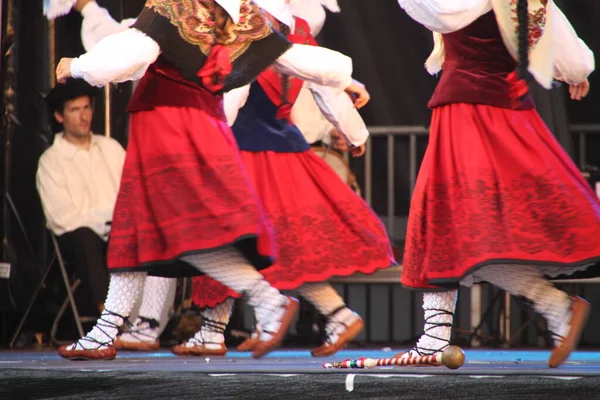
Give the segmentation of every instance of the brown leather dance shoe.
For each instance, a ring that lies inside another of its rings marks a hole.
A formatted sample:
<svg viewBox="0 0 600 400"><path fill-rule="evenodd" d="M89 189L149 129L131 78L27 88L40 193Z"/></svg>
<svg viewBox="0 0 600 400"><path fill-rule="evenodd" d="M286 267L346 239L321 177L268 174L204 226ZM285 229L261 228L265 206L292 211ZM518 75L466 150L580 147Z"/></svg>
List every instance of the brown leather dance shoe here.
<svg viewBox="0 0 600 400"><path fill-rule="evenodd" d="M252 351L260 342L259 338L251 336L238 345L236 349L241 352Z"/></svg>
<svg viewBox="0 0 600 400"><path fill-rule="evenodd" d="M225 356L227 352L227 346L223 343L209 343L212 344L217 344L221 345L219 349L208 348L203 344L191 346L187 346L186 343L183 343L172 347L171 350L175 355L182 356Z"/></svg>
<svg viewBox="0 0 600 400"><path fill-rule="evenodd" d="M340 350L349 342L353 339L361 332L364 327L363 321L359 316L355 321L346 327L345 331L339 333L336 342L330 342L328 338L325 343L321 346L311 351L312 357L321 357L330 356L336 353Z"/></svg>
<svg viewBox="0 0 600 400"><path fill-rule="evenodd" d="M570 308L571 312L571 317L569 323L570 328L566 337L560 338L559 342L553 349L548 361L548 367L555 368L561 365L570 355L572 351L576 348L588 318L590 309L590 304L583 299L577 296L571 296L571 304Z"/></svg>
<svg viewBox="0 0 600 400"><path fill-rule="evenodd" d="M58 353L61 357L72 360L113 360L116 356L117 351L114 346L109 347L104 349L83 350L67 349L72 345L65 345L58 348Z"/></svg>
<svg viewBox="0 0 600 400"><path fill-rule="evenodd" d="M120 339L122 338L117 338L114 343L114 347L118 350L141 351L157 351L160 347L160 343L158 339L152 342L140 341L127 341Z"/></svg>
<svg viewBox="0 0 600 400"><path fill-rule="evenodd" d="M288 302L281 320L279 330L273 334L270 340L266 341L259 341L252 353L253 358L260 358L279 346L285 337L296 314L299 307L299 303L297 299L288 296Z"/></svg>

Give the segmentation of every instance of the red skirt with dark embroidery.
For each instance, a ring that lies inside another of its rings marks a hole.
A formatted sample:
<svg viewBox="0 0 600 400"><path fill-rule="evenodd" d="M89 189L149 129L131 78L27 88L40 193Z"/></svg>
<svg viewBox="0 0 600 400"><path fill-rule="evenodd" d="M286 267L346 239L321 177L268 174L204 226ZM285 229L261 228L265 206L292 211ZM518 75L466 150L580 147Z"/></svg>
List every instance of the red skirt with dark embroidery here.
<svg viewBox="0 0 600 400"><path fill-rule="evenodd" d="M434 108L429 144L420 170L410 208L402 277L401 282L408 287L429 289L458 283L462 278L480 266L513 263L546 266L566 271L576 266L592 264L600 260L600 204L590 186L534 110L517 111L482 105L453 104Z"/></svg>
<svg viewBox="0 0 600 400"><path fill-rule="evenodd" d="M132 114L129 142L109 240L108 265L113 271L121 271L145 269L154 275L165 276L198 275L198 271L186 264L176 261L181 255L208 251L232 244L238 246L258 268L270 265L270 256L274 255L273 231L266 219L250 180L244 170L235 139L226 123L200 109L180 107L158 107L151 111L140 111Z"/></svg>
<svg viewBox="0 0 600 400"><path fill-rule="evenodd" d="M357 273L369 274L395 264L391 246L385 229L379 218L362 199L351 190L321 158L312 150L299 153L254 152L242 151L242 159L262 201L269 217L275 228L277 243L277 254L274 265L262 271L267 281L280 290L293 290L308 282L323 282L335 276L347 276ZM194 278L192 301L200 307L213 307L229 297L240 296L206 276Z"/></svg>

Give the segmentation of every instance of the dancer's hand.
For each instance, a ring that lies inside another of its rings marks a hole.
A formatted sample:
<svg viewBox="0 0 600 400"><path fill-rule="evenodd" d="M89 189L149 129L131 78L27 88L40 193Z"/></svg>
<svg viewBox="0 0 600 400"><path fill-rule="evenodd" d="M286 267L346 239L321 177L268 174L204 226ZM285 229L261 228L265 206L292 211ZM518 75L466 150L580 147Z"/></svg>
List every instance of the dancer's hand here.
<svg viewBox="0 0 600 400"><path fill-rule="evenodd" d="M363 145L353 148L350 152L353 157L359 157L363 156L365 152L366 146L364 143Z"/></svg>
<svg viewBox="0 0 600 400"><path fill-rule="evenodd" d="M344 152L350 151L349 150L348 144L345 138L341 135L337 129L333 128L330 133L333 143L333 147L338 150Z"/></svg>
<svg viewBox="0 0 600 400"><path fill-rule="evenodd" d="M576 100L578 101L584 98L588 95L590 89L590 85L588 80L586 79L585 81L579 84L573 85L569 85L569 90L570 96L572 100Z"/></svg>
<svg viewBox="0 0 600 400"><path fill-rule="evenodd" d="M65 83L67 79L72 77L71 72L71 63L73 59L71 58L62 58L58 64L56 68L56 78L58 83Z"/></svg>
<svg viewBox="0 0 600 400"><path fill-rule="evenodd" d="M82 9L89 3L95 1L93 0L77 0L74 6L73 7L75 10L81 13Z"/></svg>
<svg viewBox="0 0 600 400"><path fill-rule="evenodd" d="M353 79L352 83L344 90L352 97L355 108L360 109L369 102L370 98L370 94L362 83Z"/></svg>

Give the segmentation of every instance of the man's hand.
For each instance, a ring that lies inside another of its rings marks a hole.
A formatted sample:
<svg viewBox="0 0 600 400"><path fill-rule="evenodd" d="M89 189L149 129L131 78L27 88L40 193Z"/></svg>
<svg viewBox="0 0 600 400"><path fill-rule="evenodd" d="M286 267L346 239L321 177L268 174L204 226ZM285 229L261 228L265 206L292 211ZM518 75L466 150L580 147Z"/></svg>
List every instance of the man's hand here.
<svg viewBox="0 0 600 400"><path fill-rule="evenodd" d="M337 129L333 128L330 133L333 143L333 147L338 150L344 152L350 151L349 150L349 149L346 139L341 135Z"/></svg>
<svg viewBox="0 0 600 400"><path fill-rule="evenodd" d="M56 71L56 78L58 83L66 83L67 79L72 77L71 70L71 63L73 59L71 58L62 58L57 66Z"/></svg>
<svg viewBox="0 0 600 400"><path fill-rule="evenodd" d="M356 147L350 151L351 155L354 157L360 157L364 155L366 149L366 145L364 143L363 145Z"/></svg>

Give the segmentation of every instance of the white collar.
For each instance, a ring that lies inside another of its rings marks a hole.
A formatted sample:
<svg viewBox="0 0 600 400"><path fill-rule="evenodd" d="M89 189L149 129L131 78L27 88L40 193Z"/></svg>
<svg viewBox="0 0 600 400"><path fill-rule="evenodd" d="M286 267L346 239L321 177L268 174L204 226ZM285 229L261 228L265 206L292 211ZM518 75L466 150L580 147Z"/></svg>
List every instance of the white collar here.
<svg viewBox="0 0 600 400"><path fill-rule="evenodd" d="M254 3L267 12L280 22L288 26L291 32L295 32L295 19L292 13L291 8L286 2L285 0L254 0Z"/></svg>
<svg viewBox="0 0 600 400"><path fill-rule="evenodd" d="M64 132L56 133L53 144L63 156L73 159L81 149L75 145L71 143L64 138ZM90 149L94 146L98 146L98 140L96 136L91 131L90 134L91 138L90 143Z"/></svg>
<svg viewBox="0 0 600 400"><path fill-rule="evenodd" d="M235 24L239 24L240 16L241 0L215 0L215 2L221 6L229 15L232 19Z"/></svg>

